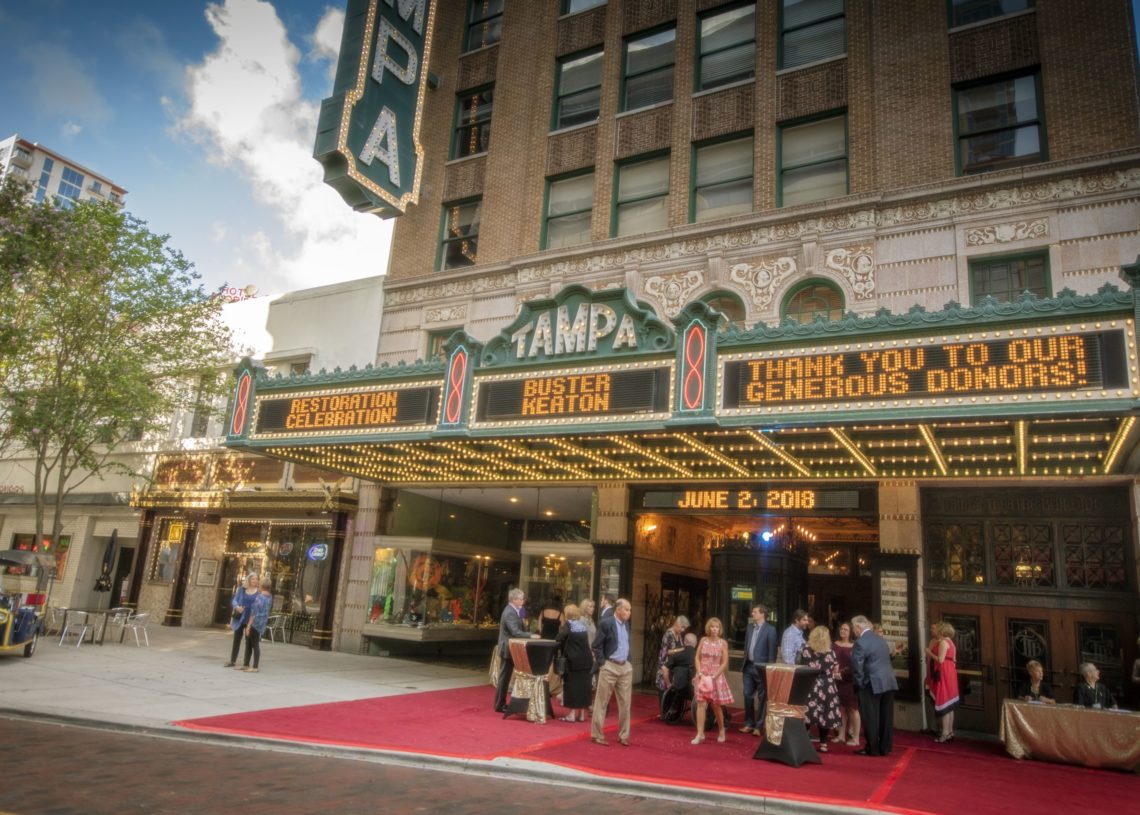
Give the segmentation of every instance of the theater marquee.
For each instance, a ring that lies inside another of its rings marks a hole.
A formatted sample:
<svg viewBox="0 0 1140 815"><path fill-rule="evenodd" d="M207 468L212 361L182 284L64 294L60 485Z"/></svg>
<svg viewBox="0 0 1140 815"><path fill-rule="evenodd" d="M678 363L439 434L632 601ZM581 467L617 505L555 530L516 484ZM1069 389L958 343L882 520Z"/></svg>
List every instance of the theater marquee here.
<svg viewBox="0 0 1140 815"><path fill-rule="evenodd" d="M875 405L914 408L941 405L997 404L1128 396L1131 392L1129 349L1134 346L1131 323L1122 319L1093 327L1058 326L1027 328L828 346L807 354L788 349L722 355L722 416L746 416L832 408L848 409Z"/></svg>

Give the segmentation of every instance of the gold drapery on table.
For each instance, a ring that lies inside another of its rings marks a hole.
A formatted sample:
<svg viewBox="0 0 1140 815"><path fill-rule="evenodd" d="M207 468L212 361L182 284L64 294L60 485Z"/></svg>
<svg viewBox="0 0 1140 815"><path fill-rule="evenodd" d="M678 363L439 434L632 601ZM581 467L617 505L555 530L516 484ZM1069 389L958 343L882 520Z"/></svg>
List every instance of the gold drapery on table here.
<svg viewBox="0 0 1140 815"><path fill-rule="evenodd" d="M546 682L554 645L554 641L513 638L508 642L514 668L510 689L511 705L516 700L527 700L526 720L546 724L548 708L549 690Z"/></svg>
<svg viewBox="0 0 1140 815"><path fill-rule="evenodd" d="M1008 753L1015 758L1030 758L1076 764L1094 768L1109 768L1140 772L1140 713L1086 708L1072 705L1045 705L1006 699L1003 704L1000 735Z"/></svg>
<svg viewBox="0 0 1140 815"><path fill-rule="evenodd" d="M765 732L767 740L777 746L782 744L785 720L788 718L805 719L806 706L794 705L787 703L796 673L794 665L768 665L766 673L768 700L765 719Z"/></svg>

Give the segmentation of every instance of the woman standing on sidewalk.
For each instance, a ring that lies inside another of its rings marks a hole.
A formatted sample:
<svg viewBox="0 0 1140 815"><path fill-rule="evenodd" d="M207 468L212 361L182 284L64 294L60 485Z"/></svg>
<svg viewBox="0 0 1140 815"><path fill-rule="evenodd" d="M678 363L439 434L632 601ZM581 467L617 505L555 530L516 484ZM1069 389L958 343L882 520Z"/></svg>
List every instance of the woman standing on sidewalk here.
<svg viewBox="0 0 1140 815"><path fill-rule="evenodd" d="M247 575L244 586L237 589L231 601L232 617L230 626L233 631L233 639L230 659L223 667L234 667L237 660L242 639L251 616L253 602L260 596L258 575L252 572Z"/></svg>
<svg viewBox="0 0 1140 815"><path fill-rule="evenodd" d="M266 628L273 600L271 590L272 580L267 576L260 579L260 594L252 602L250 619L245 629L246 644L244 662L240 670L250 672L259 672L260 642Z"/></svg>

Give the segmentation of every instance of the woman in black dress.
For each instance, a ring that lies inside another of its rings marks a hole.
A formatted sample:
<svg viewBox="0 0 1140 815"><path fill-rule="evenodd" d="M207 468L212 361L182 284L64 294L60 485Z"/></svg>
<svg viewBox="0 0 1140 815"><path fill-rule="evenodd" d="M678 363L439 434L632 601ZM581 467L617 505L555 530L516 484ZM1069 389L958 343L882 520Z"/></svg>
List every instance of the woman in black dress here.
<svg viewBox="0 0 1140 815"><path fill-rule="evenodd" d="M587 626L580 618L580 611L576 605L570 604L565 607L566 622L562 625L555 638L558 644L558 653L566 658L566 671L563 675L563 703L569 710L566 716L561 717L561 721L586 721L587 713L591 703L591 678L594 662Z"/></svg>
<svg viewBox="0 0 1140 815"><path fill-rule="evenodd" d="M563 622L562 597L556 594L543 608L539 617L539 632L542 639L554 639L560 629Z"/></svg>

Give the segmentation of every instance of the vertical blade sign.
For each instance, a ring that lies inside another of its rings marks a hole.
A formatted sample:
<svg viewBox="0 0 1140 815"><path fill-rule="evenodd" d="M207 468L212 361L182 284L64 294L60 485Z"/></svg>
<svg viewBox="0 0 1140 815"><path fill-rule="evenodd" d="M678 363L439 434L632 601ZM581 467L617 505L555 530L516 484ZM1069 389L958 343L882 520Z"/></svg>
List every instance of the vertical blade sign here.
<svg viewBox="0 0 1140 815"><path fill-rule="evenodd" d="M435 8L434 0L348 0L333 95L323 100L313 156L324 166L324 178L353 208L386 217L403 214L408 205L417 203L422 172L423 149L420 139L422 109L428 81L427 70Z"/></svg>

